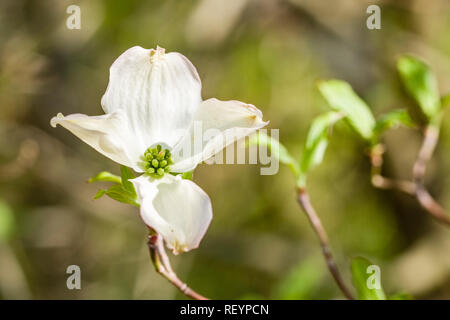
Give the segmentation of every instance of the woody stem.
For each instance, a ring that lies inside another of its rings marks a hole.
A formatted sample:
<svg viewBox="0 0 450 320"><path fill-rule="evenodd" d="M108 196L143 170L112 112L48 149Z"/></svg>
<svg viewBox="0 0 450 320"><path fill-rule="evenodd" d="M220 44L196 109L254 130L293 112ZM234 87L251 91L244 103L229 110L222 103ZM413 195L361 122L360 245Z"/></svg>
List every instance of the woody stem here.
<svg viewBox="0 0 450 320"><path fill-rule="evenodd" d="M335 262L329 246L328 239L326 232L323 226L321 221L311 203L308 194L304 188L298 188L297 193L297 198L298 202L305 212L308 218L310 223L317 235L319 239L323 254L329 270L338 286L342 292L348 299L353 300L353 296L348 288L346 287Z"/></svg>
<svg viewBox="0 0 450 320"><path fill-rule="evenodd" d="M416 185L415 195L422 207L430 214L439 221L450 226L450 219L447 214L445 209L440 206L433 198L426 189L424 184L427 165L433 154L439 138L439 127L432 125L430 125L425 128L423 141L416 160L413 167L413 178Z"/></svg>
<svg viewBox="0 0 450 320"><path fill-rule="evenodd" d="M187 286L187 284L181 281L173 270L170 263L169 259L167 256L162 238L157 234L150 234L148 238L148 245L151 259L157 272L164 277L182 293L188 297L197 300L208 300L208 298L204 297Z"/></svg>

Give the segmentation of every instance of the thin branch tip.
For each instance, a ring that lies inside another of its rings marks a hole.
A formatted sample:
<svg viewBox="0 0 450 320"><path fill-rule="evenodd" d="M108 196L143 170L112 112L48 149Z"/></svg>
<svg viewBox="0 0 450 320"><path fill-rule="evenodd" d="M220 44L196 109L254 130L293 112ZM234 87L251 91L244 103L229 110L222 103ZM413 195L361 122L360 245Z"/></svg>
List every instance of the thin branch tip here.
<svg viewBox="0 0 450 320"><path fill-rule="evenodd" d="M424 185L426 169L428 164L432 157L439 138L439 128L435 126L427 126L424 130L424 137L416 160L413 166L413 181L403 180L398 180L385 177L381 174L385 149L382 144L378 144L372 147L370 151L371 171L371 182L374 187L381 189L396 189L407 194L414 196L425 211L440 222L446 225L450 226L450 218L445 210L430 194Z"/></svg>

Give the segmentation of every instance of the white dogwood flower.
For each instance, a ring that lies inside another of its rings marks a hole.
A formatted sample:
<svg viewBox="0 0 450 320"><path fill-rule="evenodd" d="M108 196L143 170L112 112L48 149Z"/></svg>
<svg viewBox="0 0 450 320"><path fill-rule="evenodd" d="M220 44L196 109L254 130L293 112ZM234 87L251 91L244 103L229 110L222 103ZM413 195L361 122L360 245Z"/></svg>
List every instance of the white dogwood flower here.
<svg viewBox="0 0 450 320"><path fill-rule="evenodd" d="M215 99L201 100L201 82L196 69L186 57L177 52L165 53L164 48L146 49L136 46L125 51L111 66L109 84L101 102L105 114L97 116L74 114L67 116L60 114L50 120L52 126L61 125L102 154L118 163L132 168L136 171L144 174L132 180L137 192L141 216L144 222L161 235L174 254L197 248L212 219L212 209L210 200L207 194L193 182L175 174L191 171L201 162L209 158L234 141L250 134L268 123L262 121L262 113L255 106L236 101L222 101ZM202 137L200 148L192 148L191 143L200 137L195 137L194 123L201 123L203 131L215 132L205 142Z"/></svg>

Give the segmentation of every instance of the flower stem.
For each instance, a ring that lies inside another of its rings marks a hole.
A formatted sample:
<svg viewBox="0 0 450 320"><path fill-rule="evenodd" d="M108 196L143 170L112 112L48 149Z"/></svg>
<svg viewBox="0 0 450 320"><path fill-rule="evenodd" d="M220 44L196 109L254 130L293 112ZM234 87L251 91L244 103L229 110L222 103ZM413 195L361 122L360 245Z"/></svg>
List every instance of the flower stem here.
<svg viewBox="0 0 450 320"><path fill-rule="evenodd" d="M329 270L338 286L342 292L348 299L353 300L353 296L349 290L344 283L343 279L342 279L329 247L328 238L325 230L322 225L321 221L311 203L308 194L304 188L297 188L297 196L298 202L305 212L308 218L310 223L317 235L319 239L323 254L327 264Z"/></svg>
<svg viewBox="0 0 450 320"><path fill-rule="evenodd" d="M164 277L182 293L188 297L197 300L207 300L209 299L199 294L193 290L189 287L185 283L181 281L173 270L170 264L169 258L167 256L162 238L157 234L150 234L148 238L148 245L151 259L157 272Z"/></svg>

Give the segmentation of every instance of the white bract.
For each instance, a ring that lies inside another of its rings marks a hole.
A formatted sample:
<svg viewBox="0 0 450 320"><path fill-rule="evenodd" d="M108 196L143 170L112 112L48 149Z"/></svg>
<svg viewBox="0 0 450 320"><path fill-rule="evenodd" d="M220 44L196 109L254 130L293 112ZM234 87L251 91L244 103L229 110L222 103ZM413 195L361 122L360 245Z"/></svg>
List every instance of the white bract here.
<svg viewBox="0 0 450 320"><path fill-rule="evenodd" d="M111 66L109 84L101 102L105 115L89 116L81 114L74 114L67 116L60 114L50 120L52 126L61 125L102 154L116 162L129 167L144 174L132 180L137 192L141 216L144 222L163 237L168 247L175 253L188 251L198 246L212 219L212 209L209 197L203 190L190 180L182 179L177 173L192 171L198 164L214 155L227 145L254 132L268 123L262 121L262 113L255 106L236 101L222 101L215 99L201 100L201 81L195 68L186 57L177 52L165 53L164 48L146 49L136 46L125 51ZM194 123L201 123L203 131L215 132L205 141L202 137L200 149L192 151L192 142L199 138L194 136Z"/></svg>

